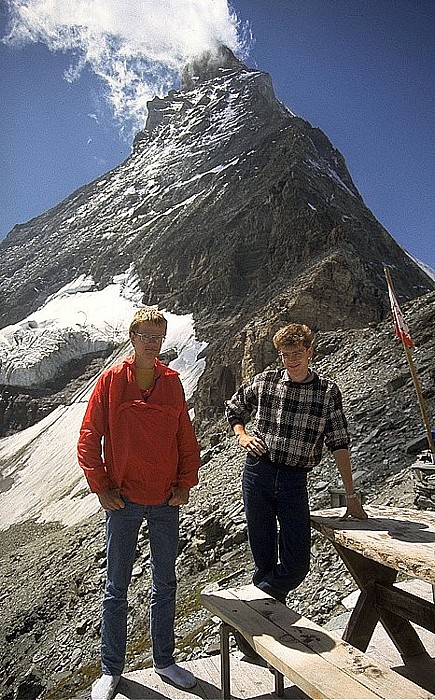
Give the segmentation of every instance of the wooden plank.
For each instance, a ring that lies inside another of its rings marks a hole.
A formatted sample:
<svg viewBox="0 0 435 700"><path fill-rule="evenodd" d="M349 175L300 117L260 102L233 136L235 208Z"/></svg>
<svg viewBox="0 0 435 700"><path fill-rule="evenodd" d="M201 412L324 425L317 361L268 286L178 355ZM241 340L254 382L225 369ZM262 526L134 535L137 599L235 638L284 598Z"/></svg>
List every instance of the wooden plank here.
<svg viewBox="0 0 435 700"><path fill-rule="evenodd" d="M434 550L435 544L435 512L379 506L364 506L370 518L366 520L340 520L344 509L330 509L311 513L311 525L332 541L360 553L365 557L386 565L419 579L435 584Z"/></svg>
<svg viewBox="0 0 435 700"><path fill-rule="evenodd" d="M342 636L344 640L360 650L364 652L366 651L380 618L378 613L373 604L372 596L368 595L366 591L361 591Z"/></svg>
<svg viewBox="0 0 435 700"><path fill-rule="evenodd" d="M220 697L220 656L212 656L199 658L182 664L194 674L198 681L197 686L188 691L182 691L160 680L152 669L143 669L124 674L120 682L114 700L148 700L159 698L165 698L175 700L192 700L192 698L203 698L209 700L215 700ZM266 665L262 666L241 660L237 654L231 654L232 688L232 697L241 700L277 700L272 692L273 686L273 677ZM309 700L307 696L295 686L290 686L285 688L284 698L288 700Z"/></svg>
<svg viewBox="0 0 435 700"><path fill-rule="evenodd" d="M250 585L242 588L235 592L257 611L261 612L282 629L284 635L291 627L291 634L303 640L310 649L329 661L335 667L364 685L368 690L377 694L383 698L394 697L407 698L434 697L425 690L404 678L385 666L370 658L332 632L327 631L323 628L307 618L300 616L290 609L272 600L272 605L268 604L268 597L264 593L259 597L255 586ZM307 630L315 632L314 636L305 638ZM303 628L303 636L300 637L299 628ZM335 642L332 647L331 640Z"/></svg>
<svg viewBox="0 0 435 700"><path fill-rule="evenodd" d="M229 624L235 627L244 634L258 653L312 698L320 700L330 698L376 698L380 696L367 690L359 683L351 679L343 681L343 674L333 674L331 664L290 634L278 629L278 634L285 637L284 644L277 638L277 629L276 625L242 601L230 589L221 592L200 595L205 607Z"/></svg>
<svg viewBox="0 0 435 700"><path fill-rule="evenodd" d="M334 547L357 583L362 593L361 599L354 610L342 638L365 653L374 628L373 622L379 619L396 646L403 659L424 653L425 649L417 633L409 621L399 616L393 611L385 609L379 609L375 607L374 591L376 581L391 586L397 576L397 571L371 559L367 559L360 553L349 549L333 542Z"/></svg>
<svg viewBox="0 0 435 700"><path fill-rule="evenodd" d="M241 631L260 654L264 658L312 698L371 698L376 697L427 698L434 697L409 681L398 676L386 667L381 666L331 633L279 603L251 585L238 590L232 589L202 595L203 605L223 620Z"/></svg>
<svg viewBox="0 0 435 700"><path fill-rule="evenodd" d="M375 583L375 605L388 610L434 633L435 633L435 607L433 603L426 601L406 591L396 588L386 586L380 583Z"/></svg>
<svg viewBox="0 0 435 700"><path fill-rule="evenodd" d="M192 700L192 691L195 697L206 699L211 698L218 698L220 693L220 681L219 658L203 658L200 665L191 663L182 665L189 668L197 678L197 684L193 690L182 690L165 681L150 668L123 674L114 700L123 700L132 699L149 700L157 698L172 698L178 700Z"/></svg>
<svg viewBox="0 0 435 700"><path fill-rule="evenodd" d="M273 691L273 676L267 667L250 662L242 661L237 654L231 654L231 683L232 697L247 700L258 698L265 700L276 700ZM186 666L193 672L202 688L206 688L207 698L214 700L220 696L220 656L215 656L186 662ZM285 688L285 698L295 700L307 700L307 696L299 689L294 686ZM219 689L217 693L213 686L215 682ZM192 691L190 691L190 700L192 700Z"/></svg>

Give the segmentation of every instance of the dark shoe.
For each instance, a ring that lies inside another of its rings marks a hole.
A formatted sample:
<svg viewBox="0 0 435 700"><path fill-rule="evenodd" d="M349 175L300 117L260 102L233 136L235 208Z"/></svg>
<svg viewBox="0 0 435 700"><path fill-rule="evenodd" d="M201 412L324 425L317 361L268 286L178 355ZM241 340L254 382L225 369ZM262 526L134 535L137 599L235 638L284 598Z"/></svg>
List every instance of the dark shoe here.
<svg viewBox="0 0 435 700"><path fill-rule="evenodd" d="M233 629L233 633L238 649L248 658L253 660L257 660L260 658L259 654L255 650L238 630Z"/></svg>
<svg viewBox="0 0 435 700"><path fill-rule="evenodd" d="M285 605L286 605L287 593L284 592L275 588L270 587L270 589L266 592L276 600L281 603Z"/></svg>
<svg viewBox="0 0 435 700"><path fill-rule="evenodd" d="M196 685L197 681L194 675L188 670L181 667L174 663L174 664L164 668L158 668L154 667L155 672L165 680L170 682L181 689L191 689Z"/></svg>
<svg viewBox="0 0 435 700"><path fill-rule="evenodd" d="M287 593L274 587L267 583L261 582L257 584L253 583L262 591L281 603L286 604Z"/></svg>

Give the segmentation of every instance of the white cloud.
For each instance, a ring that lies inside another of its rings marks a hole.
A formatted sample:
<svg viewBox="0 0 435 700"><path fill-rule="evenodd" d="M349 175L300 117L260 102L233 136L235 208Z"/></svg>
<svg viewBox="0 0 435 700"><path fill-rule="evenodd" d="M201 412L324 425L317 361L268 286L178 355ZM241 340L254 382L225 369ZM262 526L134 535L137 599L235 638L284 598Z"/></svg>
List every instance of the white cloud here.
<svg viewBox="0 0 435 700"><path fill-rule="evenodd" d="M177 84L181 70L190 58L223 43L239 55L245 56L249 31L248 25L242 26L226 0L118 0L9 0L10 23L8 36L4 38L5 43L20 45L42 41L51 51L74 52L74 61L65 77L70 81L78 79L84 67L88 66L103 82L106 98L117 121L128 125L131 133L144 126L147 112L146 103L156 95L162 95Z"/></svg>

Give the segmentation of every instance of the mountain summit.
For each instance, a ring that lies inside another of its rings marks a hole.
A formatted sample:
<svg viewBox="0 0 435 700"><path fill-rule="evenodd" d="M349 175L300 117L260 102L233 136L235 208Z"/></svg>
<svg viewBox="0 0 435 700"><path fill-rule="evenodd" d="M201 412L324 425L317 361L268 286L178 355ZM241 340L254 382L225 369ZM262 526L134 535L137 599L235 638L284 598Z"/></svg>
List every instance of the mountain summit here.
<svg viewBox="0 0 435 700"><path fill-rule="evenodd" d="M209 344L204 354L208 364L196 396L197 409L206 416L221 411L223 397L248 373L263 368L273 357L269 332L288 320L305 321L316 329L355 328L381 320L389 310L383 271L385 264L393 268L396 290L402 302L434 289L434 283L396 243L366 207L348 171L343 157L320 130L290 112L275 96L269 74L248 68L222 46L217 53L195 59L184 71L183 88L150 101L146 128L135 137L132 154L118 167L80 189L43 215L15 228L0 245L0 324L15 324L44 304L49 296L80 279L91 280L100 291L131 270L137 278L143 303L155 304L175 313L192 313L202 339Z"/></svg>
<svg viewBox="0 0 435 700"><path fill-rule="evenodd" d="M189 91L194 89L200 84L204 82L218 77L225 70L231 71L244 70L248 70L247 66L239 59L238 59L228 47L221 44L213 51L208 51L195 58L185 66L182 75L182 82L181 87L182 91Z"/></svg>

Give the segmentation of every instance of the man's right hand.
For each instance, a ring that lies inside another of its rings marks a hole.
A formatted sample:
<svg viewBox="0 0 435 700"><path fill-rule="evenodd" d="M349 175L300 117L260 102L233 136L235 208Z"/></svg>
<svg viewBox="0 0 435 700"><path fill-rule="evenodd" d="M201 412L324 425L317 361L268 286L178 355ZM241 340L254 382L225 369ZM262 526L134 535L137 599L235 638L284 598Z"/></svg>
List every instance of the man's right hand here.
<svg viewBox="0 0 435 700"><path fill-rule="evenodd" d="M259 456L265 455L267 451L267 447L263 441L259 438L255 436L249 434L245 432L241 432L237 434L238 444L243 448L249 453Z"/></svg>
<svg viewBox="0 0 435 700"><path fill-rule="evenodd" d="M125 507L125 504L120 495L119 489L113 489L97 494L98 498L103 509L110 511L121 509Z"/></svg>

